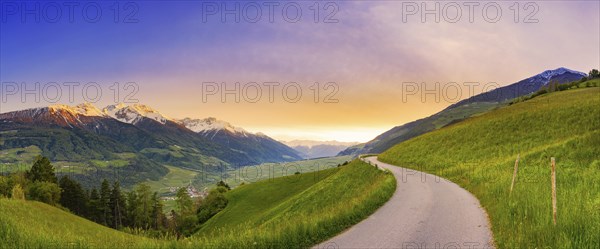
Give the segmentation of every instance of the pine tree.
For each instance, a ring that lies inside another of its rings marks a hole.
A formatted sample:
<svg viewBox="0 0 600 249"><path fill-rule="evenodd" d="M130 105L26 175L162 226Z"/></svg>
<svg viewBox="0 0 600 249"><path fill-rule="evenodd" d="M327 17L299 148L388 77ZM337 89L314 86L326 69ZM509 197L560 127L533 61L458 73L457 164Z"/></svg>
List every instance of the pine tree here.
<svg viewBox="0 0 600 249"><path fill-rule="evenodd" d="M137 195L135 191L130 191L132 192L127 193L127 216L126 214L127 219L126 222L128 227L135 227L138 223L138 217L136 212L137 202Z"/></svg>
<svg viewBox="0 0 600 249"><path fill-rule="evenodd" d="M54 168L51 164L48 158L40 156L37 156L35 161L31 169L26 172L26 177L29 181L34 182L44 182L57 183L57 178L54 172Z"/></svg>
<svg viewBox="0 0 600 249"><path fill-rule="evenodd" d="M110 202L111 214L113 218L112 222L113 226L112 227L118 229L122 227L125 219L124 215L126 214L125 209L126 211L126 203L125 198L121 192L120 185L118 181L113 182L113 186L110 198Z"/></svg>
<svg viewBox="0 0 600 249"><path fill-rule="evenodd" d="M104 179L101 184L100 195L99 204L99 208L102 214L101 219L101 221L103 225L112 227L112 218L110 205L110 201L111 191L109 183L106 179Z"/></svg>
<svg viewBox="0 0 600 249"><path fill-rule="evenodd" d="M61 195L60 199L60 203L62 206L67 208L76 215L83 216L86 214L88 208L87 207L88 200L86 195L83 189L79 183L73 180L68 176L63 176L60 180Z"/></svg>
<svg viewBox="0 0 600 249"><path fill-rule="evenodd" d="M154 192L152 196L152 213L151 211L152 219L152 227L157 230L160 230L165 227L165 222L166 218L163 211L163 204L159 197L157 192Z"/></svg>
<svg viewBox="0 0 600 249"><path fill-rule="evenodd" d="M137 186L135 191L137 196L136 214L138 221L137 227L147 229L151 226L151 219L152 221L151 214L152 209L151 194L150 187L147 185L142 183Z"/></svg>
<svg viewBox="0 0 600 249"><path fill-rule="evenodd" d="M100 208L100 198L98 192L96 188L93 188L90 193L88 207L89 207L88 214L88 218L93 221L97 223L102 223L102 212Z"/></svg>

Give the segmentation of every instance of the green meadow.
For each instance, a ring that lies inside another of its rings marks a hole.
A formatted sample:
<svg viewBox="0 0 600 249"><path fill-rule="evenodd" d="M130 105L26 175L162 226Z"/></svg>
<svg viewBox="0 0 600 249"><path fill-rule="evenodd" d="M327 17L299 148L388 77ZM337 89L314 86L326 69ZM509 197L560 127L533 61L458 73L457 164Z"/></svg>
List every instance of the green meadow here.
<svg viewBox="0 0 600 249"><path fill-rule="evenodd" d="M378 156L381 161L438 175L450 180L470 191L478 198L490 217L496 245L501 248L597 248L600 243L600 88L593 87L545 94L504 107L401 143ZM556 158L557 192L557 225L553 225L551 183L551 157ZM519 154L520 159L514 191L509 193L515 162Z"/></svg>
<svg viewBox="0 0 600 249"><path fill-rule="evenodd" d="M225 209L203 225L195 235L181 240L152 239L132 235L105 227L71 214L62 210L39 202L4 199L0 199L0 248L109 248L122 247L147 248L305 248L325 240L333 236L370 215L390 198L395 190L396 183L393 175L376 169L361 161L356 160L347 165L326 170L274 178L250 184L246 184L226 193L229 203Z"/></svg>
<svg viewBox="0 0 600 249"><path fill-rule="evenodd" d="M242 184L248 184L270 179L286 176L293 175L297 172L306 173L334 168L339 164L352 160L352 156L338 156L340 157L321 158L282 163L268 163L257 165L242 167L238 169L231 169L223 170L223 174L217 170L210 172L193 169L188 169L174 166L164 165L168 168L169 172L160 179L155 181L150 180L143 182L150 186L152 191L158 192L160 196L167 197L174 197L176 192L172 191L181 187L185 187L190 184L200 191L207 190L215 186L216 183L222 180L232 187L236 187ZM175 200L168 199L164 201L165 206L164 211L168 212L175 207Z"/></svg>

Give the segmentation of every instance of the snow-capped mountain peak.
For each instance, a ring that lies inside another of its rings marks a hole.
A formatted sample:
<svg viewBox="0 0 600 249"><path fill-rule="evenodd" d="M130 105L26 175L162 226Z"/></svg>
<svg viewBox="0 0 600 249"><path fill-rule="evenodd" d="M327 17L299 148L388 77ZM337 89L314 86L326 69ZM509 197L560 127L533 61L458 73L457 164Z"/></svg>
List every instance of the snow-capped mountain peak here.
<svg viewBox="0 0 600 249"><path fill-rule="evenodd" d="M202 133L211 131L215 131L226 130L233 133L237 133L245 135L250 133L243 129L238 127L236 127L225 121L219 120L213 117L202 119L198 119L184 118L178 122L183 125L187 128L197 133Z"/></svg>
<svg viewBox="0 0 600 249"><path fill-rule="evenodd" d="M48 110L52 113L56 113L61 111L65 111L71 113L72 115L93 116L106 116L101 111L92 104L87 102L83 103L76 106L72 106L61 104L52 105L48 106Z"/></svg>
<svg viewBox="0 0 600 249"><path fill-rule="evenodd" d="M163 115L159 112L155 110L148 106L141 104L135 104L128 106L123 103L119 103L115 105L110 105L104 108L102 112L107 115L116 119L122 122L133 124L137 123L141 118L149 118L164 124L171 119Z"/></svg>
<svg viewBox="0 0 600 249"><path fill-rule="evenodd" d="M567 68L562 67L552 70L547 70L533 77L532 78L540 77L545 79L549 79L558 75L560 75L566 73L578 74L582 76L588 76L584 73L580 72L569 69Z"/></svg>

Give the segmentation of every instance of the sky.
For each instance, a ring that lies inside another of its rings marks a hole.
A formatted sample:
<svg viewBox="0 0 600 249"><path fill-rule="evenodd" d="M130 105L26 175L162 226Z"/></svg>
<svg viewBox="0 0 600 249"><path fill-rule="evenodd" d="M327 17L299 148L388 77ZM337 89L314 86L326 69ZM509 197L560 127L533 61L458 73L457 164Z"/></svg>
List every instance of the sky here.
<svg viewBox="0 0 600 249"><path fill-rule="evenodd" d="M113 1L61 2L9 1L1 0L0 5L0 113L58 103L74 105L86 101L101 107L118 102L147 104L170 118L196 118L215 117L254 132L261 132L281 140L304 139L366 142L392 127L431 115L460 100L481 92L516 82L547 70L563 67L585 72L600 67L600 7L598 1L545 1L517 2L511 1L481 2L471 6L467 2L335 1L327 2L299 1L263 2L161 1L117 2Z"/></svg>

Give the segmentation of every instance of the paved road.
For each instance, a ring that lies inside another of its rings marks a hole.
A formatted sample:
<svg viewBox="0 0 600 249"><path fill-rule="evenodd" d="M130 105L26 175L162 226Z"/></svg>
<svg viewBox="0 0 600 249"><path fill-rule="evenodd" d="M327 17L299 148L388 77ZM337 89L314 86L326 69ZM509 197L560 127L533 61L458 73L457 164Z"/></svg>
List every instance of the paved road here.
<svg viewBox="0 0 600 249"><path fill-rule="evenodd" d="M368 218L335 237L314 247L314 248L403 248L409 249L416 248L493 248L491 241L492 237L485 211L481 208L478 200L471 194L457 185L444 179L428 174L387 164L377 161L376 157L370 157L365 159L391 171L397 179L397 187L396 191L389 201Z"/></svg>

